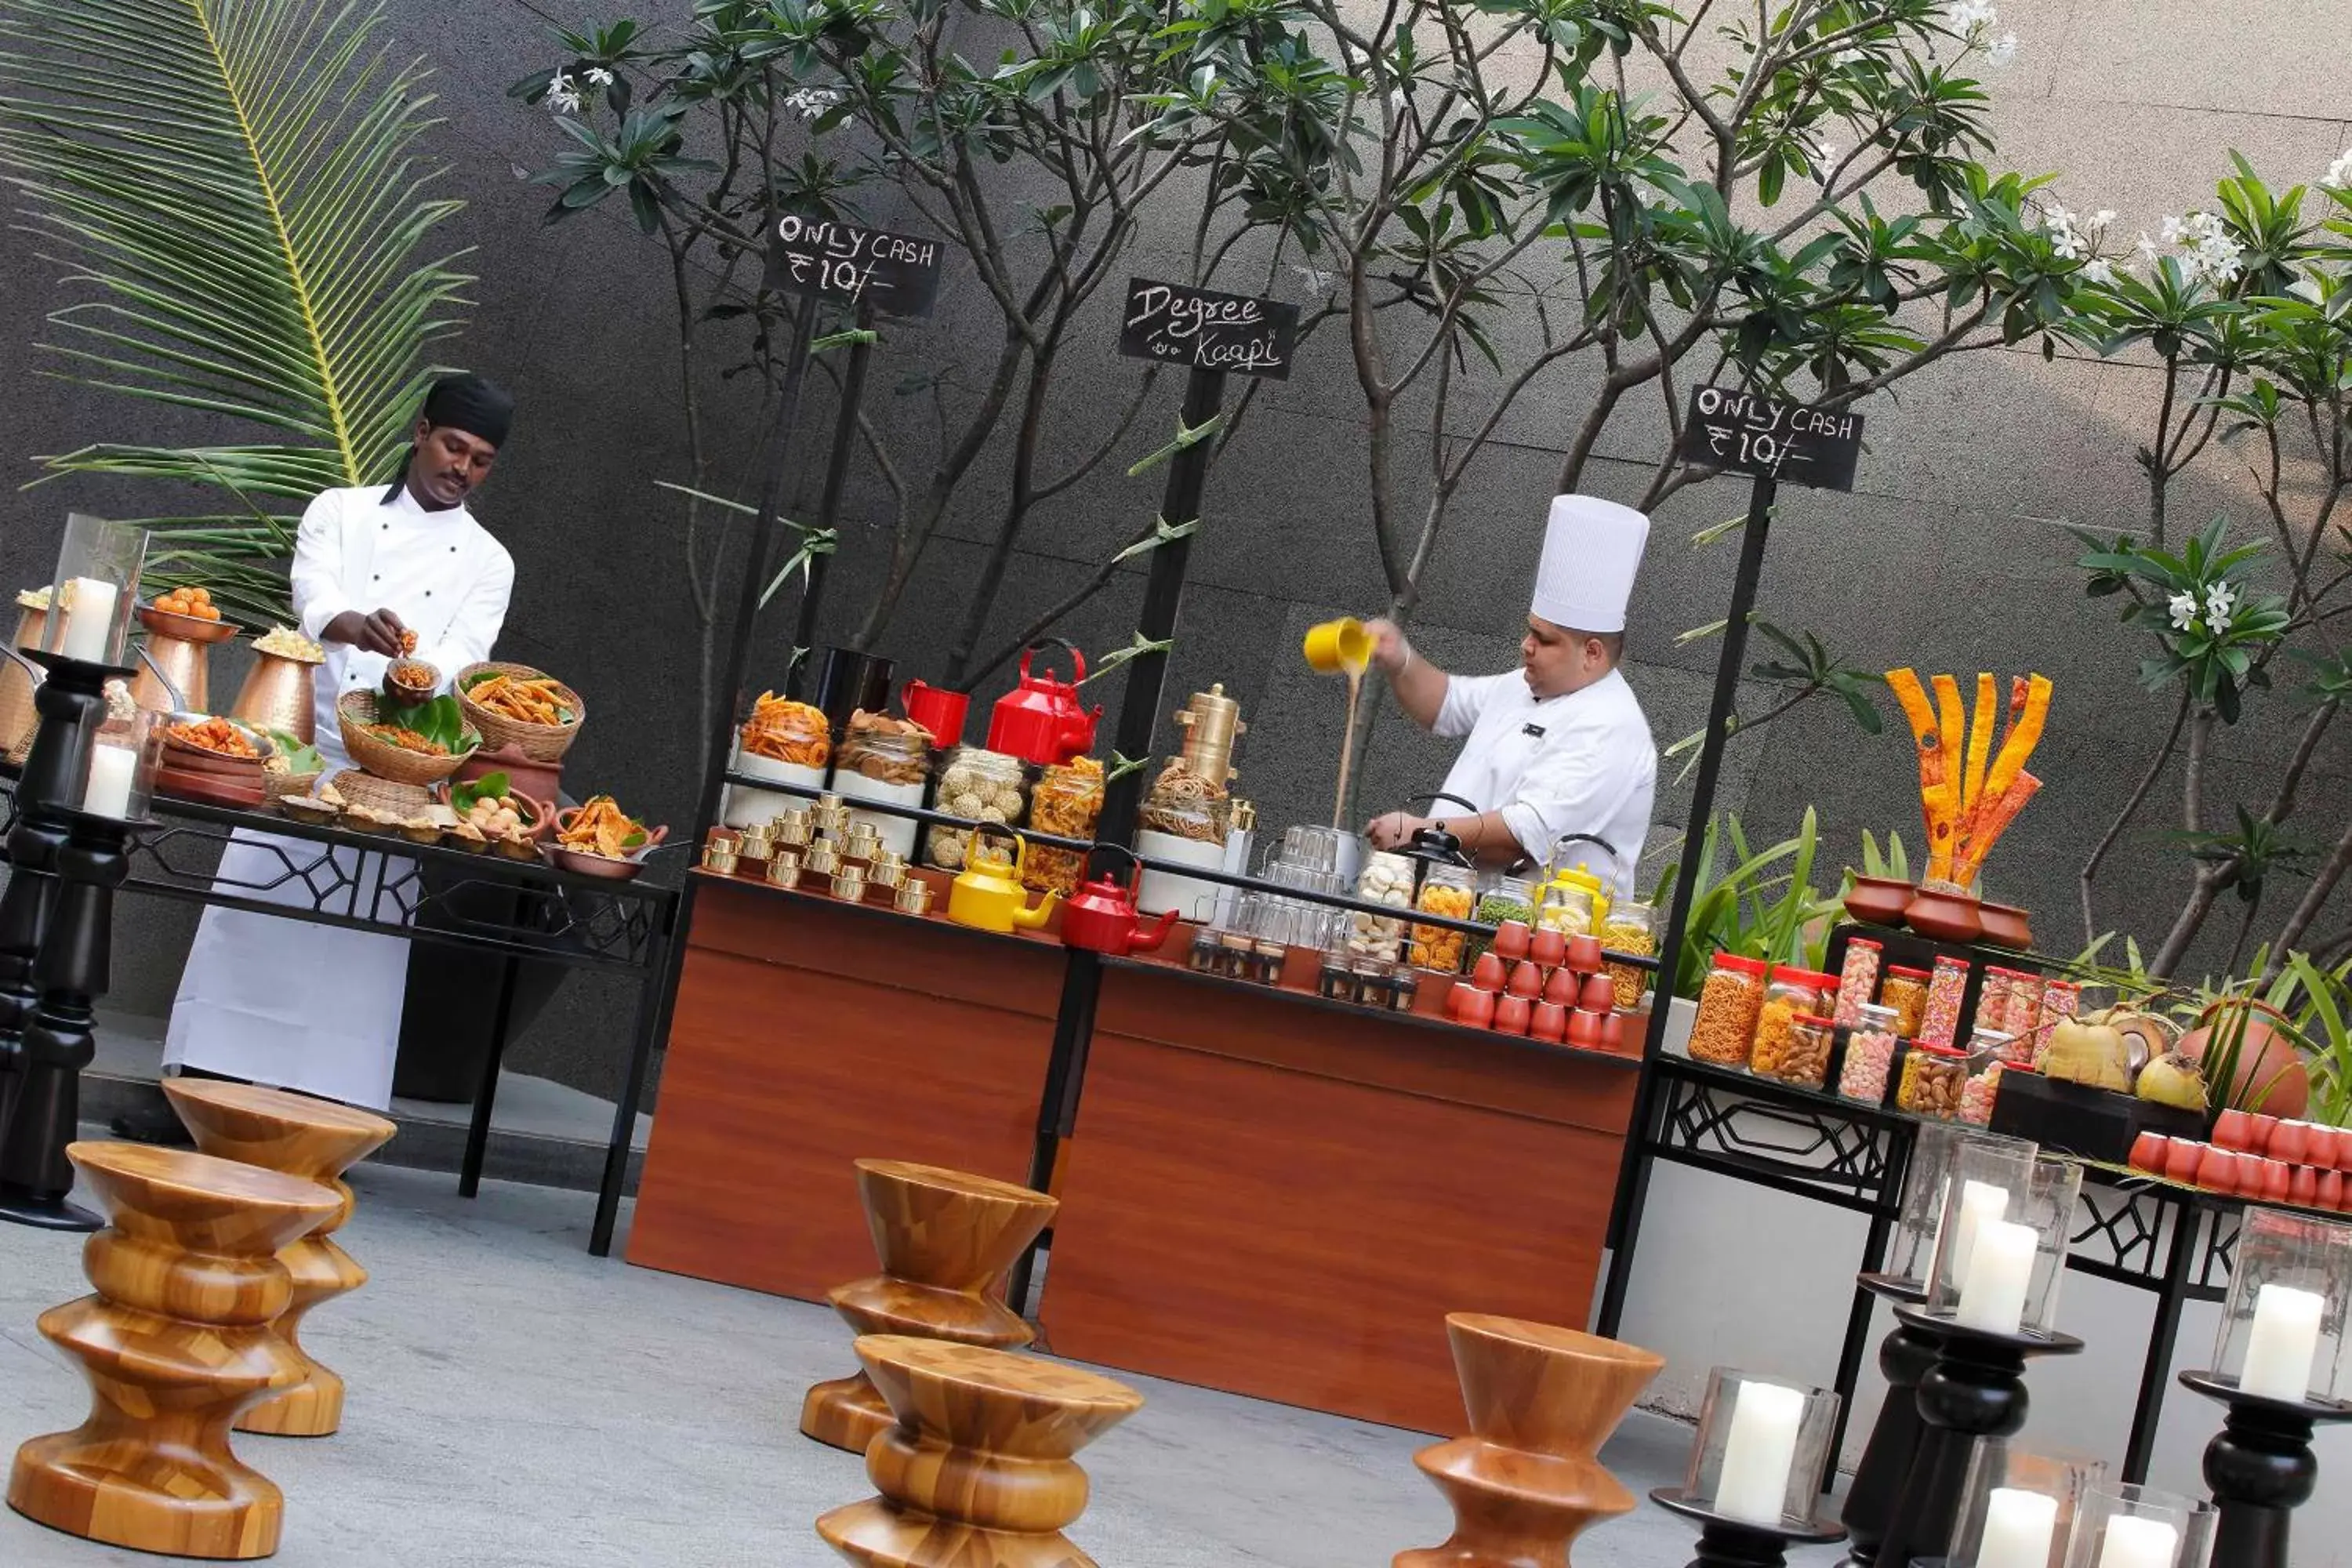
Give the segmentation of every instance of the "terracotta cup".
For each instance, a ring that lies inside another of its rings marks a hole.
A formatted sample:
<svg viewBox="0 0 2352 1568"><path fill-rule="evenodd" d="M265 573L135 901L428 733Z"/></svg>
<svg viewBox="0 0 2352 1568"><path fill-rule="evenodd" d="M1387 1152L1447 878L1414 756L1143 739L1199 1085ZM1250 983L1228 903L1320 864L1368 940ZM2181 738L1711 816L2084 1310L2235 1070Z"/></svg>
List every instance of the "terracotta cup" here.
<svg viewBox="0 0 2352 1568"><path fill-rule="evenodd" d="M1526 996L1515 993L1507 994L1496 1001L1492 1026L1498 1032L1516 1035L1526 1034L1531 1022L1531 1004Z"/></svg>
<svg viewBox="0 0 2352 1568"><path fill-rule="evenodd" d="M2256 1113L2252 1116L2253 1130L2253 1152L2266 1154L2270 1152L2271 1142L2283 1125L2282 1120L2274 1116Z"/></svg>
<svg viewBox="0 0 2352 1568"><path fill-rule="evenodd" d="M1563 966L1551 970L1543 992L1544 1000L1571 1008L1578 1005L1580 993L1581 977L1573 971Z"/></svg>
<svg viewBox="0 0 2352 1568"><path fill-rule="evenodd" d="M1510 968L1505 959L1493 950L1479 956L1474 964L1471 978L1476 988L1491 993L1501 991Z"/></svg>
<svg viewBox="0 0 2352 1568"><path fill-rule="evenodd" d="M2199 1166L2196 1178L2198 1185L2206 1190L2221 1194L2233 1193L2237 1187L2236 1171L2243 1157L2239 1152L2215 1147L2208 1147Z"/></svg>
<svg viewBox="0 0 2352 1568"><path fill-rule="evenodd" d="M2263 1162L2261 1196L2264 1202L2284 1203L2288 1199L2292 1185L2291 1168L2284 1163L2276 1159L2268 1159Z"/></svg>
<svg viewBox="0 0 2352 1568"><path fill-rule="evenodd" d="M1601 973L1604 965L1603 950L1598 937L1589 934L1580 934L1569 939L1564 960L1569 967L1581 974L1596 974Z"/></svg>
<svg viewBox="0 0 2352 1568"><path fill-rule="evenodd" d="M1512 968L1506 988L1507 997L1531 1000L1540 995L1544 988L1543 975L1539 968L1531 962L1522 961Z"/></svg>
<svg viewBox="0 0 2352 1568"><path fill-rule="evenodd" d="M1485 1028L1492 1026L1497 1005L1497 995L1493 992L1474 987L1462 1001L1457 1016L1460 1022L1471 1027Z"/></svg>
<svg viewBox="0 0 2352 1568"><path fill-rule="evenodd" d="M2292 1173L2287 1201L2297 1205L2310 1207L2315 1205L2319 1173L2309 1166L2296 1166Z"/></svg>
<svg viewBox="0 0 2352 1568"><path fill-rule="evenodd" d="M2281 1121L2271 1136L2267 1152L2272 1159L2290 1164L2305 1163L2308 1157L2310 1128L2305 1123L2293 1121Z"/></svg>
<svg viewBox="0 0 2352 1568"><path fill-rule="evenodd" d="M2132 1170L2151 1173L2162 1173L2166 1167L2167 1153L2170 1140L2163 1135L2152 1132L2140 1132L2136 1139L2128 1158L2128 1164Z"/></svg>
<svg viewBox="0 0 2352 1568"><path fill-rule="evenodd" d="M1531 929L1524 921L1509 920L1498 924L1490 949L1510 962L1527 958L1530 947Z"/></svg>
<svg viewBox="0 0 2352 1568"><path fill-rule="evenodd" d="M1613 1010L1615 1004L1614 980L1605 973L1585 975L1580 987L1579 1005L1588 1010L1603 1013Z"/></svg>
<svg viewBox="0 0 2352 1568"><path fill-rule="evenodd" d="M1547 1000L1537 1003L1531 1012L1528 1032L1533 1038L1558 1044L1564 1039L1568 1010L1559 1004Z"/></svg>
<svg viewBox="0 0 2352 1568"><path fill-rule="evenodd" d="M2336 1164L2338 1152L2338 1132L2336 1129L2311 1123L2306 1130L2306 1163L2316 1170L2329 1169Z"/></svg>
<svg viewBox="0 0 2352 1568"><path fill-rule="evenodd" d="M1447 995L1445 1011L1448 1016L1458 1021L1464 1017L1465 1003L1468 996L1477 991L1478 987L1471 980L1457 980L1450 988Z"/></svg>
<svg viewBox="0 0 2352 1568"><path fill-rule="evenodd" d="M1601 1018L1599 1026L1598 1045L1600 1049L1615 1054L1639 1054L1639 1042L1630 1039L1627 1016L1612 1011Z"/></svg>
<svg viewBox="0 0 2352 1568"><path fill-rule="evenodd" d="M2212 1144L2219 1149L2240 1152L2256 1151L2254 1119L2243 1110L2231 1109L2221 1111L2216 1121L2212 1134Z"/></svg>
<svg viewBox="0 0 2352 1568"><path fill-rule="evenodd" d="M2330 1210L2341 1210L2345 1193L2345 1180L2342 1173L2330 1170L2319 1173L2315 1196L2316 1206Z"/></svg>
<svg viewBox="0 0 2352 1568"><path fill-rule="evenodd" d="M1547 969L1561 963L1567 951L1568 940L1565 934L1556 930L1538 928L1530 935L1529 956L1536 963Z"/></svg>
<svg viewBox="0 0 2352 1568"><path fill-rule="evenodd" d="M2185 1184L2195 1184L2199 1179L2203 1160L2210 1152L2209 1145L2188 1140L2175 1139L2167 1146L2164 1173L2170 1180Z"/></svg>

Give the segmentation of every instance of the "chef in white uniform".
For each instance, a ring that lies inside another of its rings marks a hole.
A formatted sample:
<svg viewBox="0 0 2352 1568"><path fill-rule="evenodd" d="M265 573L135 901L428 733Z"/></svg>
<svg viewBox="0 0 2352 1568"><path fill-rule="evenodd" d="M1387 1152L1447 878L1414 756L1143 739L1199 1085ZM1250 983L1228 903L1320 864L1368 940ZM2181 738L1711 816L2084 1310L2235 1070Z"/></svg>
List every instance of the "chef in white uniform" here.
<svg viewBox="0 0 2352 1568"><path fill-rule="evenodd" d="M1441 736L1466 741L1442 789L1475 805L1475 816L1441 805L1437 816L1484 868L1500 868L1525 858L1541 865L1563 834L1588 834L1605 841L1614 855L1590 854L1588 868L1607 877L1617 897L1629 897L1653 810L1659 754L1643 709L1620 670L1626 613L1650 528L1643 513L1596 497L1563 494L1552 500L1518 671L1481 677L1453 676L1425 660L1391 622L1372 621L1375 658L1408 716ZM1375 848L1399 847L1431 819L1394 811L1371 821L1366 831Z"/></svg>
<svg viewBox="0 0 2352 1568"><path fill-rule="evenodd" d="M316 690L316 743L330 773L348 766L334 708L344 692L378 689L405 631L415 634L415 656L451 679L465 666L488 658L507 612L515 571L509 552L471 516L465 502L488 474L511 424L512 399L479 376L459 375L436 383L424 404L403 474L394 484L328 490L312 500L301 521L289 577L301 631L327 647ZM238 910L206 909L191 951L167 1030L165 1065L287 1088L378 1110L388 1107L404 1004L407 941ZM251 886L284 876L285 865L267 846L288 843L298 865L317 853L315 844L243 834L224 854L219 878L250 897L290 903L310 900ZM397 920L415 894L377 894L382 882L402 879L412 863L381 855L336 852L360 885L332 910Z"/></svg>

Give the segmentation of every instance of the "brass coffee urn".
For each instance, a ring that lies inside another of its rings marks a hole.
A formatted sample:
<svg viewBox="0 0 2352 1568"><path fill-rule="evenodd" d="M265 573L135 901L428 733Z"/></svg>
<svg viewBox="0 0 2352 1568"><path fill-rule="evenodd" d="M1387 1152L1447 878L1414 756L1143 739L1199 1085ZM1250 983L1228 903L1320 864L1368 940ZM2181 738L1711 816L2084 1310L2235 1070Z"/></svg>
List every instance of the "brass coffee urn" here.
<svg viewBox="0 0 2352 1568"><path fill-rule="evenodd" d="M1238 774L1230 764L1236 740L1247 731L1240 717L1239 703L1223 693L1222 683L1215 683L1205 692L1195 692L1174 716L1174 721L1184 732L1180 750L1188 773L1227 788Z"/></svg>

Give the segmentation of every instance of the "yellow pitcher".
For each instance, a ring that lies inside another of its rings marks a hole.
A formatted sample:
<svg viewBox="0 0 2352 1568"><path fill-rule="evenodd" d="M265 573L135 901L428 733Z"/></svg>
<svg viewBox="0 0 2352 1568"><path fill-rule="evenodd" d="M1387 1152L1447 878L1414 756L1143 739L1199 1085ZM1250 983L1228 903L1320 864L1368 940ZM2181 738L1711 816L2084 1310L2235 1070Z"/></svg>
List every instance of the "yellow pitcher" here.
<svg viewBox="0 0 2352 1568"><path fill-rule="evenodd" d="M951 885L946 913L950 921L1005 935L1017 929L1036 929L1045 925L1059 896L1050 889L1034 908L1027 906L1020 878L1025 869L1026 839L1013 833L1013 854L1009 859L973 834L967 866Z"/></svg>
<svg viewBox="0 0 2352 1568"><path fill-rule="evenodd" d="M1373 646L1371 636L1361 621L1350 617L1324 622L1309 629L1304 640L1303 653L1310 668L1321 674L1349 673L1360 674L1370 665Z"/></svg>

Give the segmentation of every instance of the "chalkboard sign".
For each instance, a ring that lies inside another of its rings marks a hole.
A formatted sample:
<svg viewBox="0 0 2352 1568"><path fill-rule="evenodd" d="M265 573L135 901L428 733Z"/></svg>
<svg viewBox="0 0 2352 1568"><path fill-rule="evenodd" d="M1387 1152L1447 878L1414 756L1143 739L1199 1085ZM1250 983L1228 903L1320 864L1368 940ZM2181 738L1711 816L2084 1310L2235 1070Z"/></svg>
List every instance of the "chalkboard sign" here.
<svg viewBox="0 0 2352 1568"><path fill-rule="evenodd" d="M785 215L771 232L764 284L773 291L799 294L814 291L848 304L868 303L880 313L907 318L929 317L936 304L941 267L941 246L937 240L871 229L836 220L810 220Z"/></svg>
<svg viewBox="0 0 2352 1568"><path fill-rule="evenodd" d="M1186 365L1197 369L1232 371L1286 380L1297 338L1298 307L1272 300L1228 294L1180 285L1131 278L1128 292L1119 346L1121 355Z"/></svg>
<svg viewBox="0 0 2352 1568"><path fill-rule="evenodd" d="M1849 412L1774 401L1747 391L1703 385L1693 390L1676 455L1686 463L1758 475L1819 489L1851 491L1862 439L1864 416Z"/></svg>

